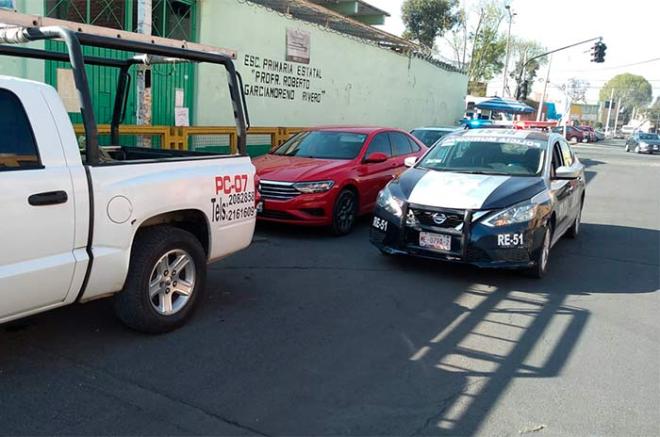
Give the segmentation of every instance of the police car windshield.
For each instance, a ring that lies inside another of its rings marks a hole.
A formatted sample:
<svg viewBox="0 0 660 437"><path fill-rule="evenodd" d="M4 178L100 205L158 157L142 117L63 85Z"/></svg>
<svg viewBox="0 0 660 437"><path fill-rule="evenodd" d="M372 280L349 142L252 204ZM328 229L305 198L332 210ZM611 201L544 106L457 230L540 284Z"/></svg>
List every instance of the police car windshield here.
<svg viewBox="0 0 660 437"><path fill-rule="evenodd" d="M544 158L544 143L531 140L512 138L497 139L493 138L448 138L432 148L416 167L438 171L447 171L464 173L521 176L536 176L541 174Z"/></svg>
<svg viewBox="0 0 660 437"><path fill-rule="evenodd" d="M443 137L452 132L448 129L416 129L410 133L429 147L431 146Z"/></svg>
<svg viewBox="0 0 660 437"><path fill-rule="evenodd" d="M347 132L323 131L306 131L295 136L271 153L277 155L314 158L327 159L344 159L349 160L357 157L366 139L367 135Z"/></svg>

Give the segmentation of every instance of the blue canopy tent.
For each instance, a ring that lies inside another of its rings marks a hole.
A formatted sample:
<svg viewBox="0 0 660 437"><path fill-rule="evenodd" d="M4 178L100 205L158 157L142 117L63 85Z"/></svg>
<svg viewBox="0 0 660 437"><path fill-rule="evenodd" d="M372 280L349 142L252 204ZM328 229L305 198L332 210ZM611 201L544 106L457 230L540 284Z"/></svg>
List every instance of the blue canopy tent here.
<svg viewBox="0 0 660 437"><path fill-rule="evenodd" d="M530 113L535 112L533 108L526 104L512 99L504 99L500 97L493 97L493 98L483 101L475 105L477 108L482 109L506 113L515 114Z"/></svg>

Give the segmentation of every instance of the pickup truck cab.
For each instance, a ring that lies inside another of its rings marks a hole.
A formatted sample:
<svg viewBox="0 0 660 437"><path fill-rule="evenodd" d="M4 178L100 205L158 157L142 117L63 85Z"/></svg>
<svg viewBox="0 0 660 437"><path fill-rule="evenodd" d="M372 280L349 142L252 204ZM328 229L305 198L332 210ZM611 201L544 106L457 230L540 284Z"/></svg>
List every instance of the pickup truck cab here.
<svg viewBox="0 0 660 437"><path fill-rule="evenodd" d="M225 156L166 150L94 146L96 132L84 70L76 51L87 36L60 29L55 34L69 42L70 54L81 96L81 108L86 124L86 150L81 153L68 113L55 90L49 85L0 75L0 226L2 230L0 258L0 323L70 304L114 295L115 307L119 318L131 328L152 333L164 332L182 326L202 299L205 289L206 265L247 247L252 239L255 223L254 168L246 154ZM242 137L238 148L245 153L243 104L237 86L232 94L234 107ZM40 40L52 36L52 29L32 28L24 32L27 42L35 34ZM112 46L115 40L97 37L95 45ZM51 57L46 51L30 49L30 57L39 51L45 60ZM176 56L196 56L195 52L178 50ZM136 50L125 39L120 48ZM165 54L170 49L154 46ZM228 76L235 74L231 65ZM219 57L225 63L232 61Z"/></svg>

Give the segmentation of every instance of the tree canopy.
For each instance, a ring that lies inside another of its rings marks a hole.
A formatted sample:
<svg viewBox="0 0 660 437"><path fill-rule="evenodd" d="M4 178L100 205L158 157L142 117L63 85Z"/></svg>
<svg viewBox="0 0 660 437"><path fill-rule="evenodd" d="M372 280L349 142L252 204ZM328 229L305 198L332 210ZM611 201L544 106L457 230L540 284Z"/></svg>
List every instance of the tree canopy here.
<svg viewBox="0 0 660 437"><path fill-rule="evenodd" d="M515 60L515 65L513 69L510 73L510 78L514 79L517 87L520 86L519 80L521 80L523 67L527 60L546 52L546 48L540 45L538 42L521 38L512 38L511 45L511 58ZM533 60L524 67L525 71L524 77L529 83L529 89L531 89L533 83L536 78L540 66L546 64L548 60L547 56Z"/></svg>
<svg viewBox="0 0 660 437"><path fill-rule="evenodd" d="M623 110L630 113L634 107L640 108L645 107L652 101L652 85L642 76L636 75L629 73L624 73L615 76L606 83L600 90L599 97L601 101L609 100L611 95L612 90L614 90L614 101L621 99L621 106Z"/></svg>
<svg viewBox="0 0 660 437"><path fill-rule="evenodd" d="M421 44L433 49L435 39L456 25L458 18L457 14L458 0L405 0L402 7L402 18L406 28L403 36L408 39L416 41Z"/></svg>

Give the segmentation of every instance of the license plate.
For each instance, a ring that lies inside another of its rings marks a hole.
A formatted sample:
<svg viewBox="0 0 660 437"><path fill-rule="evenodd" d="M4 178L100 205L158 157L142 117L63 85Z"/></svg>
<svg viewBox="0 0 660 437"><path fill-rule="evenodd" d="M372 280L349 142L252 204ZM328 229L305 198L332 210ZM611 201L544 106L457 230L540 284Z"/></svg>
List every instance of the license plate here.
<svg viewBox="0 0 660 437"><path fill-rule="evenodd" d="M419 237L419 243L420 247L435 249L435 250L450 251L451 249L451 236L447 235L430 233L424 232L420 232Z"/></svg>
<svg viewBox="0 0 660 437"><path fill-rule="evenodd" d="M262 213L264 208L264 203L263 201L259 201L256 206L256 209L257 213Z"/></svg>

